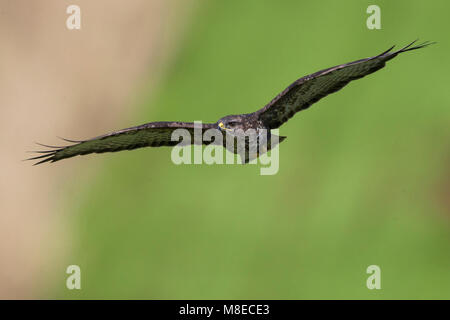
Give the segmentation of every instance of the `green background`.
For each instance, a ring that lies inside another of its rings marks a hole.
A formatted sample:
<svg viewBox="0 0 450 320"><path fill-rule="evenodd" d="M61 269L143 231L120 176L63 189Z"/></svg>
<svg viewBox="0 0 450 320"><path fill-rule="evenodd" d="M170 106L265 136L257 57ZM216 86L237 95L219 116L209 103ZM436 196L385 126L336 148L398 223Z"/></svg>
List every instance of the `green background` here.
<svg viewBox="0 0 450 320"><path fill-rule="evenodd" d="M263 106L295 79L324 68L378 54L394 44L403 46L415 39L438 41L438 45L401 55L375 74L355 82L297 115L281 128L280 134L289 137L280 147L280 170L275 176L260 176L258 166L216 165L174 165L170 159L170 149L145 149L80 159L72 161L103 161L92 183L84 187L83 194L60 194L66 199L75 245L73 252L67 253L61 265L78 264L82 271L82 290L70 291L61 286L67 274L52 275L54 286L47 294L48 298L206 299L309 299L450 298L450 96L448 88L448 16L450 1L241 1L203 1L183 39L182 48L170 65L160 86L151 96L143 92L133 123L124 123L123 127L159 120L173 120L214 122L223 115L251 112ZM381 6L381 30L368 30L366 9L371 3ZM373 264L381 267L381 290L368 290L366 268Z"/></svg>

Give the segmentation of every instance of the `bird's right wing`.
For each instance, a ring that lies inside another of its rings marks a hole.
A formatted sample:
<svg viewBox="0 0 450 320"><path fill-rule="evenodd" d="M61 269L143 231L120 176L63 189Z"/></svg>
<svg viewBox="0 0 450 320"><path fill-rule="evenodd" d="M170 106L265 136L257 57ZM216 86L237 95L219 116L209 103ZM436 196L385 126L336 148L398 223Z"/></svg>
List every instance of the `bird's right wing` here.
<svg viewBox="0 0 450 320"><path fill-rule="evenodd" d="M125 150L130 150L143 147L176 146L181 141L172 141L172 133L178 129L186 129L189 133L191 137L191 143L194 143L194 123L182 122L153 122L138 126L125 129L87 140L77 141L69 140L65 140L74 144L62 147L56 147L41 145L52 149L53 150L39 151L35 152L43 154L26 160L40 160L36 164L47 162L52 162L80 155L95 153L113 152ZM214 128L216 124L203 124L199 127L202 133L208 129Z"/></svg>

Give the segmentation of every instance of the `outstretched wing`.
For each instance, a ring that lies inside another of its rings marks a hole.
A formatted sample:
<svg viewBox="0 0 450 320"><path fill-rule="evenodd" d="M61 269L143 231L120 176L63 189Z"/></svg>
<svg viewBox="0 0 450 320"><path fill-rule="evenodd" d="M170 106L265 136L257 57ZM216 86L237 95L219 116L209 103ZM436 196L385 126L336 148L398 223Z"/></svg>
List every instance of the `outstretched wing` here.
<svg viewBox="0 0 450 320"><path fill-rule="evenodd" d="M392 52L393 47L377 56L367 58L325 69L299 79L293 83L276 97L271 102L261 109L255 112L265 126L272 129L277 128L287 121L296 113L307 108L324 97L339 90L353 80L361 78L378 70L385 66L385 62L395 57L400 53L417 49L422 48L432 43L426 42L416 46L412 46L417 40L407 46L397 51Z"/></svg>
<svg viewBox="0 0 450 320"><path fill-rule="evenodd" d="M39 151L35 152L44 154L26 160L34 160L41 159L37 164L43 163L48 161L53 162L79 155L83 155L93 153L113 152L125 150L130 150L143 147L176 146L181 141L171 141L172 133L177 129L187 129L191 136L191 143L194 143L194 123L176 122L153 122L138 126L129 128L114 132L87 140L81 141L65 140L74 144L62 147L43 146L51 148L54 150ZM202 133L206 130L215 127L215 124L202 124L200 128Z"/></svg>

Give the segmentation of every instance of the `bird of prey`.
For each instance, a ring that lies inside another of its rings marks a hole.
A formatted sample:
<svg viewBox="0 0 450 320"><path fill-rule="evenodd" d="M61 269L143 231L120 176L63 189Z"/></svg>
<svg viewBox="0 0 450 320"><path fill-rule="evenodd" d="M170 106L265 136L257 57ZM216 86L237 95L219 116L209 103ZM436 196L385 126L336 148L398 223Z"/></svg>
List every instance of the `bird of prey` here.
<svg viewBox="0 0 450 320"><path fill-rule="evenodd" d="M262 108L252 113L226 116L219 119L216 123L201 124L201 132L211 129L215 129L223 135L230 135L235 137L249 129L254 129L256 133L265 132L270 136L270 130L278 128L298 112L306 109L322 98L341 89L351 81L361 78L384 67L386 62L394 58L401 53L422 48L428 46L432 42L425 42L414 46L417 40L397 51L393 51L394 46L378 55L325 69L303 77L294 82ZM193 138L194 132L194 123L186 122L151 122L146 124L117 131L90 139L79 141L67 140L71 145L60 147L41 145L51 149L44 151L37 151L40 155L26 160L39 160L36 164L48 162L53 162L80 155L128 150L144 147L175 146L180 142L171 140L173 132L177 129L187 129ZM269 141L266 149L251 157L248 156L248 147L246 147L247 154L242 160L246 163L272 148ZM286 137L277 137L279 142L283 141ZM229 151L237 153L236 147ZM204 145L213 142L201 141ZM225 147L224 139L221 143Z"/></svg>

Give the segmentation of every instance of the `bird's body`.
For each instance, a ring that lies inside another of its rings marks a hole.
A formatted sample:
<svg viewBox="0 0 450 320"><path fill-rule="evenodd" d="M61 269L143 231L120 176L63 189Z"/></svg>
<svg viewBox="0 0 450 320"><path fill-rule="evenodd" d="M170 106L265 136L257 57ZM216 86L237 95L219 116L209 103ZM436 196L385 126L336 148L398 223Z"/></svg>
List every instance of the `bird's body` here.
<svg viewBox="0 0 450 320"><path fill-rule="evenodd" d="M384 67L386 62L392 59L401 53L425 47L431 43L427 42L414 46L414 42L399 50L392 52L393 47L379 55L369 58L359 60L322 70L299 79L289 86L264 107L252 113L226 116L220 119L215 123L202 124L200 129L202 133L208 130L216 130L225 136L237 139L243 137L247 139L243 150L239 150L236 143L231 147L226 145L226 138L219 142L230 151L240 154L244 164L274 147L278 142L282 142L286 137L276 137L274 144L269 130L278 128L298 112L307 108L327 95L339 90L353 80L359 79ZM186 129L194 138L195 123L179 122L152 122L140 126L124 129L91 139L80 141L65 140L74 144L63 147L57 147L45 146L53 149L45 151L37 151L43 154L28 160L41 159L38 163L53 162L78 155L129 150L143 147L174 146L180 142L172 140L172 133L178 129ZM259 149L251 156L251 143L249 144L247 134L250 130L255 137L258 146L263 139L267 144L267 148ZM203 144L215 143L215 141L202 141Z"/></svg>

